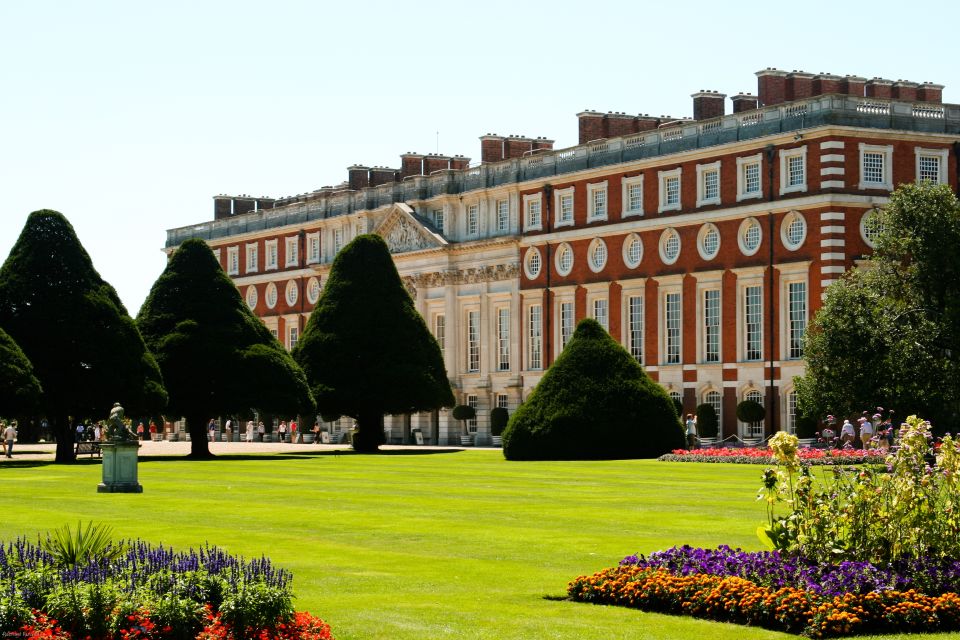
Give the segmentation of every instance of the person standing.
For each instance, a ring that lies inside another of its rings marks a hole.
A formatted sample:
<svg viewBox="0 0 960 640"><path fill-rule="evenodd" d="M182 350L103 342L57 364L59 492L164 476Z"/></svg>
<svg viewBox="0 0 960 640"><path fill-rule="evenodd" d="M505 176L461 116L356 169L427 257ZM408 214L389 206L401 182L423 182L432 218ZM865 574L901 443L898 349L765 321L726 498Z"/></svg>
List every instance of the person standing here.
<svg viewBox="0 0 960 640"><path fill-rule="evenodd" d="M849 419L845 419L840 432L841 447L848 445L853 448L853 443L856 437L855 429Z"/></svg>
<svg viewBox="0 0 960 640"><path fill-rule="evenodd" d="M697 445L697 429L696 422L692 414L687 414L686 425L686 432L687 446L688 450L694 450Z"/></svg>
<svg viewBox="0 0 960 640"><path fill-rule="evenodd" d="M225 424L226 441L230 442L232 439L232 421L229 416Z"/></svg>
<svg viewBox="0 0 960 640"><path fill-rule="evenodd" d="M263 442L265 433L265 426L263 421L259 421L257 428L258 441Z"/></svg>
<svg viewBox="0 0 960 640"><path fill-rule="evenodd" d="M154 440L157 433L157 426L154 420L151 420L148 431L152 442Z"/></svg>
<svg viewBox="0 0 960 640"><path fill-rule="evenodd" d="M285 442L285 437L287 430L287 423L281 419L278 429L278 435L280 444Z"/></svg>
<svg viewBox="0 0 960 640"><path fill-rule="evenodd" d="M97 422L94 428L94 432L93 439L96 442L100 442L103 434L101 422Z"/></svg>
<svg viewBox="0 0 960 640"><path fill-rule="evenodd" d="M290 443L299 443L297 436L298 426L295 418L290 421L289 425L290 439Z"/></svg>
<svg viewBox="0 0 960 640"><path fill-rule="evenodd" d="M862 417L859 419L860 429L860 437L863 450L872 449L875 443L872 440L874 433L874 427L870 420L866 417Z"/></svg>
<svg viewBox="0 0 960 640"><path fill-rule="evenodd" d="M144 440L144 425L142 421L141 420L138 424L136 431L139 440L142 441Z"/></svg>
<svg viewBox="0 0 960 640"><path fill-rule="evenodd" d="M251 420L249 420L246 425L246 434L245 438L247 442L253 442L254 438L254 422Z"/></svg>
<svg viewBox="0 0 960 640"><path fill-rule="evenodd" d="M12 422L8 425L0 421L0 426L3 426L3 438L5 445L5 454L7 458L12 458L13 445L17 436L16 430Z"/></svg>

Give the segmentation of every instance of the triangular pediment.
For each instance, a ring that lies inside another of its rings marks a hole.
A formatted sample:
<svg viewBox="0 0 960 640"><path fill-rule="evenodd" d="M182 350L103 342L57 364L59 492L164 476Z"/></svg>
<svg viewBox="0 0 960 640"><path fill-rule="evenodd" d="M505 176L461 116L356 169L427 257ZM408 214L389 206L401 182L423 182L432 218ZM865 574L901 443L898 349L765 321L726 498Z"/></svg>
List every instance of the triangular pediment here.
<svg viewBox="0 0 960 640"><path fill-rule="evenodd" d="M374 231L384 239L391 253L403 253L441 247L448 244L444 238L427 227L416 215L413 209L404 203L395 203L390 211Z"/></svg>

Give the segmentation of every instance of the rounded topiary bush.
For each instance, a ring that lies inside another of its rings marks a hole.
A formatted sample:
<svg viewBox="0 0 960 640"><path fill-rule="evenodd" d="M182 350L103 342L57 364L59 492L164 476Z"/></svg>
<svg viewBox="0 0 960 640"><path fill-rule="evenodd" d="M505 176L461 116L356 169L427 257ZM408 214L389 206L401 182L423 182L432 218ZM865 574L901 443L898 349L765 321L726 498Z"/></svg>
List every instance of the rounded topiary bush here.
<svg viewBox="0 0 960 640"><path fill-rule="evenodd" d="M512 415L503 434L504 456L513 460L550 459L585 459L652 458L684 446L684 435L671 400L664 389L650 379L636 360L593 319L580 321L571 340L526 401Z"/></svg>
<svg viewBox="0 0 960 640"><path fill-rule="evenodd" d="M711 404L705 403L697 406L696 410L697 422L697 429L700 437L713 438L717 437L719 429L719 423L716 411Z"/></svg>
<svg viewBox="0 0 960 640"><path fill-rule="evenodd" d="M490 415L491 435L496 436L501 436L508 422L509 418L508 409L501 407L496 407L491 410Z"/></svg>
<svg viewBox="0 0 960 640"><path fill-rule="evenodd" d="M753 400L744 400L737 405L736 410L736 414L739 420L746 423L756 423L765 419L766 413L765 408L760 403Z"/></svg>

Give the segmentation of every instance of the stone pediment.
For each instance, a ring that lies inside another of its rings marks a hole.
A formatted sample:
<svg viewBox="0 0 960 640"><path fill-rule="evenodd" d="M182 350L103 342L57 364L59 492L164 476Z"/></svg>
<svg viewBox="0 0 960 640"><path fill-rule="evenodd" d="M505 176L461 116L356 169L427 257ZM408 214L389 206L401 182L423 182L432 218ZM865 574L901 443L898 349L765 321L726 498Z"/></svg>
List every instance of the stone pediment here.
<svg viewBox="0 0 960 640"><path fill-rule="evenodd" d="M373 232L384 239L391 253L403 253L442 247L449 243L440 235L427 228L416 216L413 209L404 203L397 203Z"/></svg>

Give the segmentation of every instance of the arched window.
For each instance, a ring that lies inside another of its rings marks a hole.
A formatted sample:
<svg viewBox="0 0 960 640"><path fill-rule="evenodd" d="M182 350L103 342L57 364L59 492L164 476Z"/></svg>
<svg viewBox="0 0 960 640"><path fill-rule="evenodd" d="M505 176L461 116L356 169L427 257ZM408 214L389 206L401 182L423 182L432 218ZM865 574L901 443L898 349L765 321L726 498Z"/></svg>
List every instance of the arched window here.
<svg viewBox="0 0 960 640"><path fill-rule="evenodd" d="M721 393L715 390L711 390L704 394L703 398L703 402L712 406L717 416L718 422L722 434L722 398Z"/></svg>

